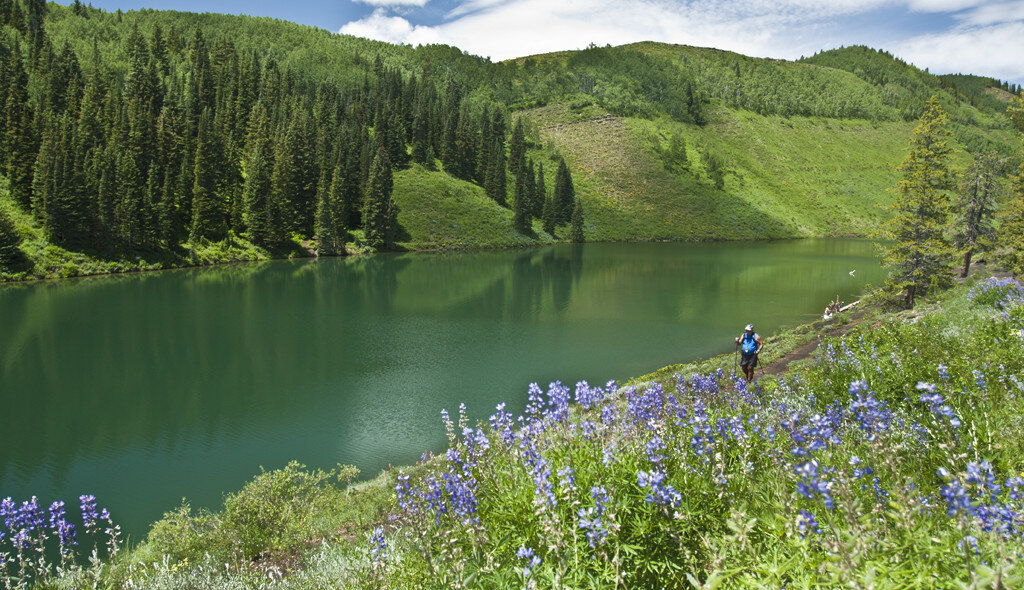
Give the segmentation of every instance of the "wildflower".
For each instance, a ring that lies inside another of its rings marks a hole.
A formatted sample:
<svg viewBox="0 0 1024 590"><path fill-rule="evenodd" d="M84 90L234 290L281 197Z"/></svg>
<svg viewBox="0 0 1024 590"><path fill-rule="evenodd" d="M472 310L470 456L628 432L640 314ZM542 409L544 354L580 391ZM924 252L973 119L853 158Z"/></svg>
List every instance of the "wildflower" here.
<svg viewBox="0 0 1024 590"><path fill-rule="evenodd" d="M798 516L797 523L798 530L802 538L806 537L808 533L821 534L822 531L818 522L813 514L807 511L801 509Z"/></svg>
<svg viewBox="0 0 1024 590"><path fill-rule="evenodd" d="M534 550L521 545L517 552L517 556L521 559L526 561L526 565L522 568L523 575L528 578L531 574L532 570L541 564L541 560L539 556L535 555Z"/></svg>
<svg viewBox="0 0 1024 590"><path fill-rule="evenodd" d="M382 527L375 528L371 537L371 554L372 560L376 563L386 561L387 557L387 546Z"/></svg>

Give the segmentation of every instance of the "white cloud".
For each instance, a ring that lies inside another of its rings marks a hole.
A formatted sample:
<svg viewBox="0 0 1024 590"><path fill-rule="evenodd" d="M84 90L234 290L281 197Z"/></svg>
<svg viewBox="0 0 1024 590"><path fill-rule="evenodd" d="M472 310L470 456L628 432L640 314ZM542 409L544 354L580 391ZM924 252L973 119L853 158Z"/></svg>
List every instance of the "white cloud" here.
<svg viewBox="0 0 1024 590"><path fill-rule="evenodd" d="M395 43L427 44L444 42L435 28L411 24L407 19L397 16L389 16L384 8L378 8L370 15L361 20L350 22L340 28L339 33Z"/></svg>
<svg viewBox="0 0 1024 590"><path fill-rule="evenodd" d="M354 0L360 3L381 7L424 7L430 0Z"/></svg>
<svg viewBox="0 0 1024 590"><path fill-rule="evenodd" d="M895 54L920 67L928 67L932 73L968 73L991 76L999 79L1015 81L1024 80L1024 60L1021 56L1021 41L1024 37L1024 22L1018 21L983 27L973 27L919 36L898 44L892 49Z"/></svg>
<svg viewBox="0 0 1024 590"><path fill-rule="evenodd" d="M933 70L981 72L1013 80L1024 77L1018 56L1009 48L1020 47L1021 35L1012 40L1013 31L1020 31L1024 0L772 0L465 0L446 15L445 21L435 26L415 25L381 7L362 20L346 24L340 32L399 43L447 43L472 53L500 60L553 51L583 48L591 43L616 45L645 40L720 48L758 57L794 58L840 45L867 44L890 50L901 49L900 56ZM952 13L958 20L953 29L895 44L877 37L873 29L853 30L845 27L845 17L866 16L878 9ZM397 2L401 0L363 0L370 2Z"/></svg>
<svg viewBox="0 0 1024 590"><path fill-rule="evenodd" d="M965 25L975 25L980 26L1017 21L1024 21L1024 1L1014 1L985 5L959 16Z"/></svg>

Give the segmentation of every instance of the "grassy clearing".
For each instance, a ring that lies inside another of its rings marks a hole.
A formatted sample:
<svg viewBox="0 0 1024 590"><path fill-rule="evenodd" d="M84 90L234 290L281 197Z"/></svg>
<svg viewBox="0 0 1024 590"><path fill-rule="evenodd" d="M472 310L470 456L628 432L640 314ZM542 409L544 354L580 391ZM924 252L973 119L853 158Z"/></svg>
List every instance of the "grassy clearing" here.
<svg viewBox="0 0 1024 590"><path fill-rule="evenodd" d="M456 179L444 173L428 170L418 164L396 173L393 196L399 207L399 244L405 248L417 250L519 247L553 243L552 239L542 230L539 222L534 223L534 235L526 236L516 233L512 227L512 211L497 204L486 195L482 187Z"/></svg>

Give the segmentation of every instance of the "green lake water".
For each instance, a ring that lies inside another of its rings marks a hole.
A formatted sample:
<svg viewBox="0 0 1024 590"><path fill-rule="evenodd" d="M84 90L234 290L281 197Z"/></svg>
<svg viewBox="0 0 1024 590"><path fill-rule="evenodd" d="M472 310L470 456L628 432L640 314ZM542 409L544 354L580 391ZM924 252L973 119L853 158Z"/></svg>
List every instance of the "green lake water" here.
<svg viewBox="0 0 1024 590"><path fill-rule="evenodd" d="M854 300L866 283L881 284L883 277L871 242L853 240L806 240L767 243L562 245L540 249L443 254L396 254L337 259L291 261L0 287L0 498L63 500L76 507L78 494L92 492L137 541L149 524L187 497L193 506L218 508L225 492L236 490L263 467L278 468L294 458L314 468L353 463L368 477L389 466L413 463L425 450L438 451L447 441L438 412L466 403L471 420L485 419L504 400L513 412L522 411L529 382L600 383L637 376L667 365L733 350L733 338L751 321L762 335L818 318L830 299Z"/></svg>

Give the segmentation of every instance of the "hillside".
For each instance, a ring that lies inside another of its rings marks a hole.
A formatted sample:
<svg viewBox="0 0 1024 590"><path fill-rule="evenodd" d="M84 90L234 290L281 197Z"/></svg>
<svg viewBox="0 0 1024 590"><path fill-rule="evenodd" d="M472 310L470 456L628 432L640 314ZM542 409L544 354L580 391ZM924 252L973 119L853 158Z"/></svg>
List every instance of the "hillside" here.
<svg viewBox="0 0 1024 590"><path fill-rule="evenodd" d="M361 216L375 151L384 147L392 164L396 222L385 248L434 249L524 246L569 238L568 213L551 236L540 219L543 200L555 200L556 171L564 160L585 213L584 234L587 240L704 240L869 235L885 218L896 165L926 98L936 93L950 116L961 165L969 152L985 149L1013 155L1016 145L1004 113L1006 92L999 81L971 76L932 76L879 51L858 47L827 51L796 62L751 58L731 52L650 42L539 55L495 63L446 46L399 46L341 35L274 19L150 10L110 13L90 8L19 0L20 16L0 15L5 104L20 105L0 128L10 146L0 170L0 208L9 212L24 239L21 260L0 270L2 279L62 276L303 255L380 248ZM525 185L532 231L513 229L516 177L511 132L519 117L526 123L524 163L543 175L544 195L535 195L536 177ZM210 138L199 159L199 127L206 108ZM31 31L33 13L46 23L40 35ZM198 158L213 175L196 177Z"/></svg>

